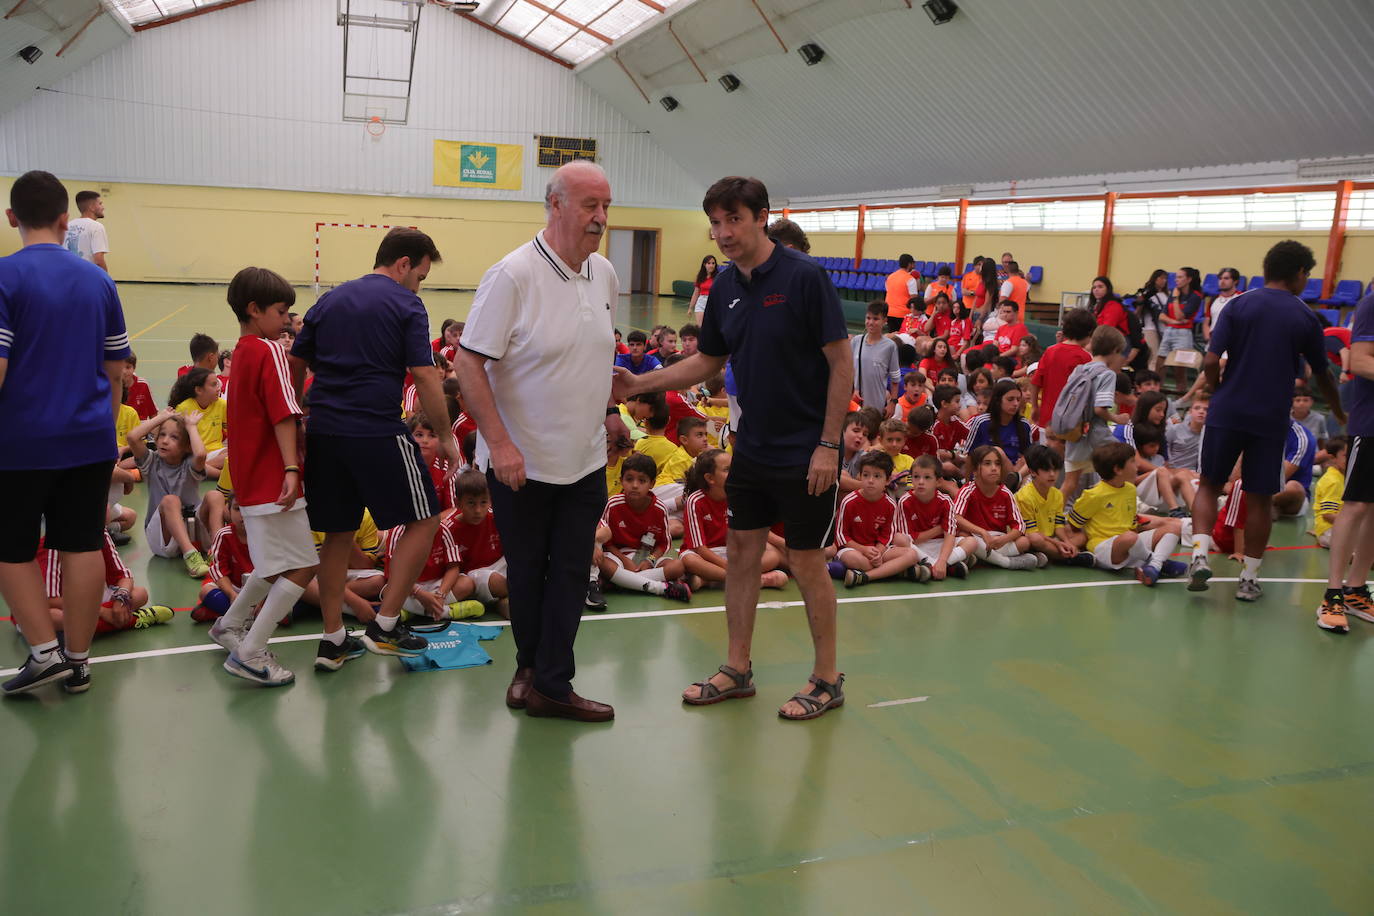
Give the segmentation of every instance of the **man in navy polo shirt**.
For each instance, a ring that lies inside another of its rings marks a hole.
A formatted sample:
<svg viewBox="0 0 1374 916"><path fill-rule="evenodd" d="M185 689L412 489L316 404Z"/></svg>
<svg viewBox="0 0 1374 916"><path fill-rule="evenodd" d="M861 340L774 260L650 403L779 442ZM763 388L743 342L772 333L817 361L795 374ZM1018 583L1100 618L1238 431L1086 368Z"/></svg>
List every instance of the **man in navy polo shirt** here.
<svg viewBox="0 0 1374 916"><path fill-rule="evenodd" d="M1317 610L1318 626L1336 632L1347 632L1346 614L1374 624L1374 605L1368 584L1368 576L1374 561L1374 293L1363 298L1357 305L1351 327L1350 370L1354 377L1347 389L1350 405L1347 433L1350 437L1345 478L1344 502L1332 529L1328 583L1322 604Z"/></svg>
<svg viewBox="0 0 1374 916"><path fill-rule="evenodd" d="M348 561L365 507L380 530L406 525L393 551L377 617L367 626L362 643L375 654L417 656L428 644L398 621L402 603L409 597L432 546L440 520L440 507L428 466L399 416L405 375L411 372L425 413L432 418L447 418L447 409L430 342L429 318L417 290L440 255L429 236L415 229L399 228L389 231L379 246L373 272L328 291L307 313L291 351L292 369L299 378L307 365L315 372L308 403L304 491L312 530L325 533L317 576L326 639L338 647L345 641L342 607ZM448 460L450 477L456 473L460 455L447 422L433 423L442 456Z"/></svg>
<svg viewBox="0 0 1374 916"><path fill-rule="evenodd" d="M69 693L83 692L90 687L89 648L95 630L104 575L103 547L106 500L115 458L114 425L121 389L110 380L121 378L130 350L121 306L110 275L64 248L68 222L68 196L65 187L50 173L33 170L16 179L11 190L9 224L19 230L23 248L0 261L0 490L6 496L6 523L0 526L0 593L29 644L30 655L20 672L0 687L7 696L61 680ZM43 527L46 547L60 552L65 614L66 654L59 650L38 565L34 561Z"/></svg>
<svg viewBox="0 0 1374 916"><path fill-rule="evenodd" d="M1294 380L1304 375L1302 362L1305 358L1334 415L1344 423L1339 394L1329 374L1321 325L1312 310L1297 296L1304 288L1316 261L1309 247L1288 239L1273 246L1263 260L1265 286L1232 299L1212 332L1203 368L1212 396L1201 445L1198 488L1193 507L1194 553L1189 569L1189 591L1205 591L1212 572L1207 559L1223 487L1239 459L1242 467L1242 487L1246 501L1245 558L1235 598L1252 602L1262 595L1257 574L1271 533L1273 497L1283 485L1284 446L1289 429ZM1228 355L1224 375L1221 371L1221 354Z"/></svg>
<svg viewBox="0 0 1374 916"><path fill-rule="evenodd" d="M816 655L810 682L778 711L786 719L813 719L843 702L843 677L836 665L835 591L825 567L823 550L833 533L841 426L852 390L854 367L840 301L824 270L808 256L773 242L766 234L769 204L766 188L755 178L729 177L709 188L702 204L721 252L733 262L719 272L709 294L696 354L668 368L638 377L617 368L614 395L621 399L637 392L685 388L718 373L729 358L737 386L741 415L727 489L729 508L729 572L726 582L728 662L709 678L688 687L682 699L692 705L705 705L754 694L750 654L759 591L760 563L770 527L783 521L791 568L804 598Z"/></svg>

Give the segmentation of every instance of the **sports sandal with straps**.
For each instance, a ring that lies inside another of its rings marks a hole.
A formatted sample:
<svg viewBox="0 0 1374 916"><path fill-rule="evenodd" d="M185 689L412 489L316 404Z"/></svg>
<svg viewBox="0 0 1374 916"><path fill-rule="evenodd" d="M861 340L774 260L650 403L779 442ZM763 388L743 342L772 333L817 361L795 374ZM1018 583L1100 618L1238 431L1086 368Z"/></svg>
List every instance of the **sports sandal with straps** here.
<svg viewBox="0 0 1374 916"><path fill-rule="evenodd" d="M790 720L799 721L818 718L829 710L843 705L845 697L843 692L844 674L841 673L833 685L813 675L807 680L814 686L809 692L794 694L791 699L806 708L806 712L799 715L789 715L780 708L778 712L779 717ZM832 697L827 701L822 701L818 698L824 693Z"/></svg>
<svg viewBox="0 0 1374 916"><path fill-rule="evenodd" d="M684 695L682 699L687 704L699 706L710 705L731 699L753 697L757 691L752 681L752 668L742 674L728 665L721 665L718 670L734 681L734 686L723 690L710 681L710 677L694 684L700 688L701 694L695 698L690 698Z"/></svg>

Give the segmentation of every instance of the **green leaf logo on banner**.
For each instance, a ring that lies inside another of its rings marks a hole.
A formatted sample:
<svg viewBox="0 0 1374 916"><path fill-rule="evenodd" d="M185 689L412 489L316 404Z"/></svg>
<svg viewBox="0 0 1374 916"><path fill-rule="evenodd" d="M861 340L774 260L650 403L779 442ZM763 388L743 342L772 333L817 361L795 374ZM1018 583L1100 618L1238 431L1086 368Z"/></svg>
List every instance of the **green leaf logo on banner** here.
<svg viewBox="0 0 1374 916"><path fill-rule="evenodd" d="M461 175L459 180L466 182L489 184L496 184L496 164L497 152L494 146L486 145L462 144L460 152Z"/></svg>

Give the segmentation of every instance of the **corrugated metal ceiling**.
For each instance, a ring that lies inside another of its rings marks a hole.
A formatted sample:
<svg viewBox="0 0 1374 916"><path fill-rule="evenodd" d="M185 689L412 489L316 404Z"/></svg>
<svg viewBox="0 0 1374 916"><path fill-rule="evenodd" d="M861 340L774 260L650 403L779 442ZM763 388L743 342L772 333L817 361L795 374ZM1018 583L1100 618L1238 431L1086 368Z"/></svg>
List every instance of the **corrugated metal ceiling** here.
<svg viewBox="0 0 1374 916"><path fill-rule="evenodd" d="M16 107L31 95L37 87L51 85L130 37L130 27L115 14L90 0L28 0L23 3L6 3L8 17L0 20L0 114ZM43 55L31 65L19 57L18 52L29 45L37 46Z"/></svg>
<svg viewBox="0 0 1374 916"><path fill-rule="evenodd" d="M938 27L906 0L756 0L709 0L702 0L625 40L578 74L633 120L647 128L702 182L733 173L757 174L781 197L861 194L865 191L1303 159L1374 152L1374 4L1367 0L965 0L953 21ZM816 41L828 54L818 66L807 67L794 51L802 41ZM743 88L727 95L715 80L727 70L740 78ZM669 93L681 104L668 113L657 102ZM705 82L679 45L679 39L704 72Z"/></svg>

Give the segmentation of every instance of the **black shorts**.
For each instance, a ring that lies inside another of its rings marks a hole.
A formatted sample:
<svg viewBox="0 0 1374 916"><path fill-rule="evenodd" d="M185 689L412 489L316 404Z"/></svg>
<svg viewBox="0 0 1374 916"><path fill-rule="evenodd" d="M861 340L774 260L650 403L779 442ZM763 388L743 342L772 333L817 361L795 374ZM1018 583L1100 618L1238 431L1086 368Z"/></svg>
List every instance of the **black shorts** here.
<svg viewBox="0 0 1374 916"><path fill-rule="evenodd" d="M382 437L348 437L307 433L304 485L308 517L313 530L324 533L355 532L361 523L364 508L368 509L379 530L385 530L439 514L440 507L433 480L417 445L409 435Z"/></svg>
<svg viewBox="0 0 1374 916"><path fill-rule="evenodd" d="M35 559L41 534L48 549L76 553L100 551L104 544L108 496L114 461L104 461L67 469L0 470L0 492L5 492L10 512L8 523L0 528L0 563L25 563Z"/></svg>
<svg viewBox="0 0 1374 916"><path fill-rule="evenodd" d="M889 315L886 320L886 333L896 333L900 328L904 320L903 318L893 316Z"/></svg>
<svg viewBox="0 0 1374 916"><path fill-rule="evenodd" d="M787 547L797 550L821 549L830 544L833 535L838 495L838 484L819 496L812 496L807 491L808 467L775 467L757 463L736 454L726 484L729 529L754 530L771 527L779 521L783 522Z"/></svg>
<svg viewBox="0 0 1374 916"><path fill-rule="evenodd" d="M1374 503L1374 437L1364 436L1354 436L1350 438L1347 458L1346 483L1343 498L1344 502Z"/></svg>
<svg viewBox="0 0 1374 916"><path fill-rule="evenodd" d="M1241 463L1241 476L1242 488L1246 493L1271 496L1282 490L1285 436L1262 436L1246 431L1209 426L1204 427L1200 445L1199 472L1201 477L1219 486L1225 484L1239 459Z"/></svg>

